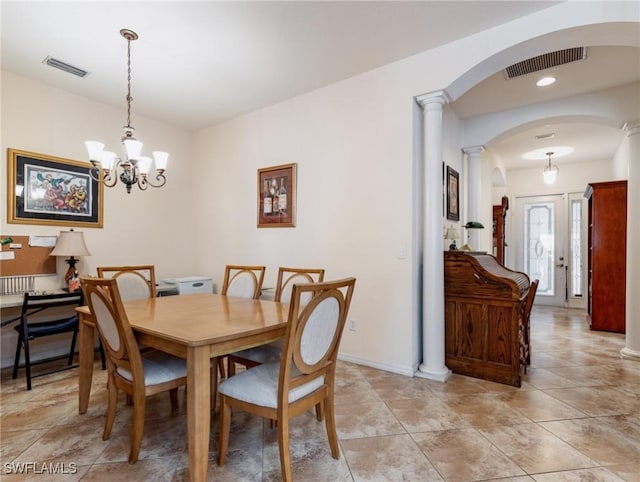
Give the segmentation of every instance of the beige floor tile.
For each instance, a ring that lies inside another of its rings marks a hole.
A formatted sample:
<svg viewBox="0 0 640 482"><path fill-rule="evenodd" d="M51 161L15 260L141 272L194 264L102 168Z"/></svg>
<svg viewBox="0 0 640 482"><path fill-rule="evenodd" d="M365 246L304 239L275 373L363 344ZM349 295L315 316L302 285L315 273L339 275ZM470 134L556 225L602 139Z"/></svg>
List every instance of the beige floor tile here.
<svg viewBox="0 0 640 482"><path fill-rule="evenodd" d="M449 409L464 418L471 426L478 427L484 427L498 425L513 425L531 422L531 420L510 407L495 394L484 394L472 396L467 395L449 399L447 402Z"/></svg>
<svg viewBox="0 0 640 482"><path fill-rule="evenodd" d="M622 482L623 480L605 468L594 468L592 469L586 469L562 472L559 472L535 475L534 478L537 482L582 482L586 481L593 482Z"/></svg>
<svg viewBox="0 0 640 482"><path fill-rule="evenodd" d="M406 433L404 428L384 402L379 402L375 403L365 403L350 405L336 405L336 423L338 435L341 440L347 439L389 435Z"/></svg>
<svg viewBox="0 0 640 482"><path fill-rule="evenodd" d="M603 465L625 464L634 461L640 460L640 437L638 433L640 426L612 417L602 417L600 418L592 418L550 422L541 422L541 426L569 444L596 462Z"/></svg>
<svg viewBox="0 0 640 482"><path fill-rule="evenodd" d="M500 427L492 427L478 430L506 455L527 473L531 474L593 467L597 465L589 458L536 424L525 424L516 426Z"/></svg>
<svg viewBox="0 0 640 482"><path fill-rule="evenodd" d="M409 435L394 435L390 436L348 440L342 442L345 457L349 464L354 481L370 481L374 482L381 481L439 481L443 480L436 470Z"/></svg>
<svg viewBox="0 0 640 482"><path fill-rule="evenodd" d="M27 465L18 463L8 465L3 467L0 478L4 482L74 482L82 480L85 475L91 467L90 465L82 466L77 466L72 464L52 463L43 463L34 461Z"/></svg>
<svg viewBox="0 0 640 482"><path fill-rule="evenodd" d="M409 377L397 375L397 376L380 379L371 380L370 384L382 400L418 399L432 396L433 394L429 387L429 383L424 379L415 377Z"/></svg>
<svg viewBox="0 0 640 482"><path fill-rule="evenodd" d="M76 425L59 425L52 428L16 458L15 461L25 462L34 461L45 463L74 463L79 466L93 464L108 444L102 440L102 426L98 423L85 423Z"/></svg>
<svg viewBox="0 0 640 482"><path fill-rule="evenodd" d="M575 418L582 418L586 416L584 413L554 398L542 391L536 390L520 390L499 395L498 398L511 408L528 418L537 422L542 421L557 420Z"/></svg>
<svg viewBox="0 0 640 482"><path fill-rule="evenodd" d="M637 408L639 404L638 397L616 387L606 386L598 386L596 387L582 387L563 389L556 389L544 390L547 394L588 415L594 417L615 415L633 413Z"/></svg>
<svg viewBox="0 0 640 482"><path fill-rule="evenodd" d="M640 462L632 463L607 466L607 470L608 470L615 474L623 480L627 482L640 482Z"/></svg>
<svg viewBox="0 0 640 482"><path fill-rule="evenodd" d="M294 480L327 482L352 480L348 466L343 453L337 460L332 457L324 422L320 422L315 418L315 413L308 412L291 420L289 429L290 443L291 468ZM264 481L276 481L281 480L281 470L279 456L278 432L277 428L270 428L269 424L265 424L265 430L263 458Z"/></svg>
<svg viewBox="0 0 640 482"><path fill-rule="evenodd" d="M380 397L367 380L350 378L348 381L340 381L336 387L334 397L334 401L335 405L351 405L361 403L373 403L382 401Z"/></svg>
<svg viewBox="0 0 640 482"><path fill-rule="evenodd" d="M2 432L16 430L50 428L66 420L71 416L77 414L77 406L70 403L60 403L55 399L36 401L30 401L18 403L8 403L3 399L3 412L0 418L0 424Z"/></svg>
<svg viewBox="0 0 640 482"><path fill-rule="evenodd" d="M467 481L511 477L525 475L525 472L475 429L435 432L424 432L410 435L446 481Z"/></svg>
<svg viewBox="0 0 640 482"><path fill-rule="evenodd" d="M34 430L11 431L4 432L0 434L0 463L10 462L30 446L47 432L47 429L32 429Z"/></svg>
<svg viewBox="0 0 640 482"><path fill-rule="evenodd" d="M556 374L549 369L539 368L529 368L526 380L529 384L536 388L541 390L553 388L565 388L578 386L578 384L574 381Z"/></svg>
<svg viewBox="0 0 640 482"><path fill-rule="evenodd" d="M100 482L104 481L115 482L148 481L160 482L163 481L168 482L176 480L176 474L180 468L175 466L177 462L176 457L168 457L161 459L157 459L141 460L137 463L132 465L126 462L98 464L93 465L83 478L82 481L91 481Z"/></svg>
<svg viewBox="0 0 640 482"><path fill-rule="evenodd" d="M408 433L466 428L470 428L471 424L465 420L465 418L451 410L446 403L434 396L430 396L424 398L408 400L396 400L388 401L387 405Z"/></svg>

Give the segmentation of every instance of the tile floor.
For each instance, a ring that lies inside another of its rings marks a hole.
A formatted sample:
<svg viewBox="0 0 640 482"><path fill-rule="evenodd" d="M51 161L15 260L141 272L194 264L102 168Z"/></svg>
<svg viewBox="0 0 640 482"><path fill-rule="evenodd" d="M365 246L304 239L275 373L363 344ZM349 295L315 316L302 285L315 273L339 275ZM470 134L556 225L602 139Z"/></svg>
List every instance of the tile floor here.
<svg viewBox="0 0 640 482"><path fill-rule="evenodd" d="M640 363L621 359L618 352L625 344L621 335L589 331L582 311L534 307L532 318L532 365L521 389L456 375L445 384L402 376L343 362L339 364L336 394L337 424L341 447L340 460L331 459L323 425L310 413L296 419L291 431L294 478L300 481L475 481L486 480L523 481L640 481ZM12 381L9 370L3 370L0 396L1 480L188 481L185 402L182 392L180 414L171 417L167 394L150 399L140 459L136 465L127 464L130 408L121 403L111 440L101 441L105 401L104 372L98 370L87 415L77 414L77 386L75 369L35 379L33 391L26 391L24 380ZM263 420L238 412L233 415L231 439L226 466L216 466L217 422L213 422L208 480L233 481L263 481L280 480L277 433ZM10 475L6 473L19 462L35 462L41 473L44 465L69 472L75 463L76 473L63 475Z"/></svg>

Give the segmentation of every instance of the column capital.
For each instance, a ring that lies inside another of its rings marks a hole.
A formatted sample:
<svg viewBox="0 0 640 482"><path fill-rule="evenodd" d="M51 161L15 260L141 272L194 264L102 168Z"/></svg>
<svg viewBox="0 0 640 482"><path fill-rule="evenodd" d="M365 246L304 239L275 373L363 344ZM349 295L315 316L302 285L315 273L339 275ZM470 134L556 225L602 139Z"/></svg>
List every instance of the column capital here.
<svg viewBox="0 0 640 482"><path fill-rule="evenodd" d="M429 104L438 104L443 105L452 101L448 93L444 90L440 90L416 96L416 99L421 106L424 107Z"/></svg>
<svg viewBox="0 0 640 482"><path fill-rule="evenodd" d="M468 155L470 156L476 154L474 155L479 155L483 153L485 151L485 147L482 145L478 145L476 146L471 146L462 148L463 153Z"/></svg>
<svg viewBox="0 0 640 482"><path fill-rule="evenodd" d="M634 120L625 122L622 127L622 130L626 131L628 136L631 136L640 134L640 119L636 119Z"/></svg>

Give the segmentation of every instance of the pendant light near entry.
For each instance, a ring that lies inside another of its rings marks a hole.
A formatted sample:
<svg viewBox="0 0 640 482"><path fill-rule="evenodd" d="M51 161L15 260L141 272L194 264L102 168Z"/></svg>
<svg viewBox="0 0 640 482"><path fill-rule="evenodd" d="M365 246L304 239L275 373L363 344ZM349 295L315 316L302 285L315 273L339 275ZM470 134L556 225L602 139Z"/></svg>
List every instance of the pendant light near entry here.
<svg viewBox="0 0 640 482"><path fill-rule="evenodd" d="M551 157L555 152L547 152L546 154L548 157L548 165L544 169L543 173L544 183L548 185L554 184L556 179L557 174L559 170L558 165L552 165L551 161Z"/></svg>

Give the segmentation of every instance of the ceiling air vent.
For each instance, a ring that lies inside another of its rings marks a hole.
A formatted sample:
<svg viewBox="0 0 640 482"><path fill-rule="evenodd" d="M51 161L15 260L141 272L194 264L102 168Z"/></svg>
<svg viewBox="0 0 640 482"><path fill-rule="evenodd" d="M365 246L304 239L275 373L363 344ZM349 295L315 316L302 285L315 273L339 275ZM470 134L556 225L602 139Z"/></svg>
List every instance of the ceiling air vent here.
<svg viewBox="0 0 640 482"><path fill-rule="evenodd" d="M579 47L577 48L566 49L548 53L525 60L512 65L506 68L505 72L508 79L536 72L560 65L566 64L572 62L585 59L587 52L587 47Z"/></svg>
<svg viewBox="0 0 640 482"><path fill-rule="evenodd" d="M61 61L50 56L47 56L42 62L46 64L53 67L72 74L80 77L84 77L89 73L84 70Z"/></svg>

